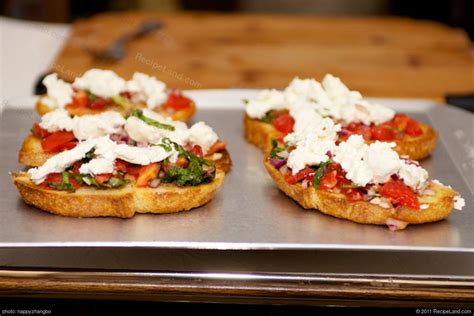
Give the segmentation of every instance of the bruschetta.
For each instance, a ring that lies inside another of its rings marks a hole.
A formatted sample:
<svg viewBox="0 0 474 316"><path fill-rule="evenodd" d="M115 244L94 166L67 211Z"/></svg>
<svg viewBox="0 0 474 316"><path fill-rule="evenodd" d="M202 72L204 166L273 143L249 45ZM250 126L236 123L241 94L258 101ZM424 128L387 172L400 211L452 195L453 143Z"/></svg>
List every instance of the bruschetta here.
<svg viewBox="0 0 474 316"><path fill-rule="evenodd" d="M37 100L36 109L39 114L43 115L58 108L66 109L72 115L81 115L96 114L106 111L116 111L125 116L135 109L147 108L172 119L182 121L188 121L196 111L196 105L192 100L185 96L178 90L168 90L165 84L154 77L141 73L135 73L131 80L127 81L120 77L110 70L91 69L85 72L83 76L76 78L72 84L63 81L54 73L45 77L43 82L48 92Z"/></svg>
<svg viewBox="0 0 474 316"><path fill-rule="evenodd" d="M43 115L40 122L33 125L31 131L23 143L19 153L19 162L23 165L35 167L43 165L49 158L62 151L72 149L81 141L108 135L114 141L118 143L124 143L135 146L153 145L163 137L167 137L183 146L194 150L198 154L215 163L222 171L226 172L230 169L231 161L225 143L221 141L213 129L203 122L198 122L189 128L186 124L180 121L176 121L147 109L139 110L135 108L126 119L114 111L108 111L97 114L77 116L71 117L65 109L58 109Z"/></svg>
<svg viewBox="0 0 474 316"><path fill-rule="evenodd" d="M140 147L114 142L107 136L79 142L74 148L58 153L47 160L42 166L11 175L12 180L25 202L42 210L55 214L74 217L96 217L105 216L127 218L131 217L136 213L170 213L189 210L203 205L209 202L223 182L225 173L212 162L202 157L195 147L187 149L165 137L157 144Z"/></svg>
<svg viewBox="0 0 474 316"><path fill-rule="evenodd" d="M304 209L316 209L326 214L364 224L388 225L391 230L403 229L409 224L418 224L437 221L447 218L454 207L460 209L464 205L464 201L457 192L435 180L429 180L427 172L415 161L399 155L394 149L394 143L376 141L368 144L361 135L352 135L342 142L337 137L342 127L329 119L315 116L311 118L317 121L317 128L309 124L306 129L288 134L285 138L283 145L273 140L271 149L264 162L265 168L280 190L300 204Z"/></svg>
<svg viewBox="0 0 474 316"><path fill-rule="evenodd" d="M418 160L428 157L436 147L437 135L433 128L426 124L419 122L403 113L396 113L391 109L378 104L373 104L362 98L359 92L349 90L337 77L327 74L321 83L311 79L302 79L295 78L283 92L275 90L263 90L256 99L247 101L244 122L245 136L248 141L268 153L270 146L271 139L281 139L293 131L297 121L305 121L307 117L298 114L301 109L315 111L322 116L331 118L342 126L339 136L341 141L352 135L362 135L366 142L382 141L396 143L394 150L403 156Z"/></svg>

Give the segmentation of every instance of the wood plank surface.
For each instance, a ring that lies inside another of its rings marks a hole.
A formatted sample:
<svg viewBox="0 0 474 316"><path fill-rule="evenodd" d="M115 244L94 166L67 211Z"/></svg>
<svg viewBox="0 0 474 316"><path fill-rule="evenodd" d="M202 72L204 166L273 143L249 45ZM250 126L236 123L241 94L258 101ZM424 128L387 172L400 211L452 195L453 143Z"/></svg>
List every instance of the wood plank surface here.
<svg viewBox="0 0 474 316"><path fill-rule="evenodd" d="M368 96L429 98L440 99L447 93L474 91L474 59L468 37L463 31L434 22L413 20L405 18L368 18L326 17L283 15L252 15L203 13L167 14L152 12L128 12L103 14L75 23L70 37L50 68L60 73L65 79L70 80L92 67L109 68L128 78L136 71L148 73L156 76L171 86L185 89L247 87L268 87L283 88L295 76L321 79L324 74L329 72L339 76L352 88ZM145 20L154 18L164 22L165 27L128 45L126 58L115 64L100 62L91 58L84 48L97 48L104 47L118 37Z"/></svg>

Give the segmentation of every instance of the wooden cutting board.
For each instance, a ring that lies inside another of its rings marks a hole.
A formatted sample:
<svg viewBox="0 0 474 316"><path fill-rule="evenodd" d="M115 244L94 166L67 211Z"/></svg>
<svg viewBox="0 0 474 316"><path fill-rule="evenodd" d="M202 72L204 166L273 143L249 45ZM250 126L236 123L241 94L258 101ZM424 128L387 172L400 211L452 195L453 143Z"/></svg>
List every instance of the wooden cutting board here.
<svg viewBox="0 0 474 316"><path fill-rule="evenodd" d="M467 35L461 30L448 27L438 23L400 18L343 18L287 15L254 15L205 13L167 14L152 12L103 13L90 19L74 22L71 35L64 47L51 66L51 70L58 72L65 79L70 81L90 68L105 68L112 69L125 78L130 78L135 70L156 76L170 86L184 89L250 87L285 87L294 76L320 78L329 72L341 77L351 88L370 96L430 98L441 99L446 93L474 91L474 61ZM148 19L157 19L166 24L164 28L135 41L128 45L126 58L115 64L99 62L91 58L83 47L97 48L106 46L119 36Z"/></svg>

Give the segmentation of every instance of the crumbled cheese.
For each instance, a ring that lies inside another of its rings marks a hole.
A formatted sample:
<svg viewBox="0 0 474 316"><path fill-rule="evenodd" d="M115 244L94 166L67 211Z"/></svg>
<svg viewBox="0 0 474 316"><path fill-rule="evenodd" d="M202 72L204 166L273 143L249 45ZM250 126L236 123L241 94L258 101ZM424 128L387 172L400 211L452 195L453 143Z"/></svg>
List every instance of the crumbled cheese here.
<svg viewBox="0 0 474 316"><path fill-rule="evenodd" d="M291 110L303 106L310 106L322 116L329 116L334 119L341 120L347 123L352 122L359 122L369 125L373 123L377 124L385 122L393 118L395 112L390 108L377 104L373 104L364 99L358 91L351 91L340 79L329 74L327 74L320 83L313 79L304 79L294 78L287 88L282 92L274 90L264 90L259 94L255 100L251 100L247 105L247 113L250 117L258 119L264 117L267 112L271 110L287 108Z"/></svg>
<svg viewBox="0 0 474 316"><path fill-rule="evenodd" d="M404 183L416 191L423 190L426 185L429 176L427 171L421 167L414 164L403 163L398 173L399 177L403 180Z"/></svg>
<svg viewBox="0 0 474 316"><path fill-rule="evenodd" d="M117 144L111 140L108 136L103 136L95 139L94 152L94 158L88 162L80 166L79 172L83 174L90 174L94 175L108 173L112 173L114 169L116 157L115 149Z"/></svg>
<svg viewBox="0 0 474 316"><path fill-rule="evenodd" d="M424 210L429 208L429 204L421 204L420 207L421 210Z"/></svg>
<svg viewBox="0 0 474 316"><path fill-rule="evenodd" d="M126 83L127 87L127 91L135 93L137 98L141 101L146 103L149 109L153 109L158 106L159 106L165 102L167 98L166 85L162 82L158 80L154 77L141 73L135 72L131 80Z"/></svg>
<svg viewBox="0 0 474 316"><path fill-rule="evenodd" d="M72 119L73 122L73 126L72 130L75 137L79 140L84 140L92 138L95 138L120 132L122 129L122 127L125 123L125 119L117 112L112 111L109 111L94 115L90 115L76 116Z"/></svg>
<svg viewBox="0 0 474 316"><path fill-rule="evenodd" d="M205 154L213 144L216 143L219 138L212 128L201 121L202 122L195 123L189 130L189 142L193 145L199 145L202 149Z"/></svg>
<svg viewBox="0 0 474 316"><path fill-rule="evenodd" d="M362 98L362 95L357 91L351 91L344 85L340 79L328 73L323 79L322 84L334 108L331 112L332 116L337 119L341 119L347 122L361 122L367 125L371 123L378 124L392 119L395 113L392 109L376 104L372 104Z"/></svg>
<svg viewBox="0 0 474 316"><path fill-rule="evenodd" d="M73 87L77 89L82 90L88 91L98 96L107 98L118 95L126 90L126 82L123 78L119 77L116 73L110 70L90 69L84 73L82 77L77 77L73 83Z"/></svg>
<svg viewBox="0 0 474 316"><path fill-rule="evenodd" d="M274 89L270 90L264 90L260 92L255 100L249 100L246 106L246 111L248 115L252 118L259 119L263 118L269 110L279 110L285 108L285 99L283 93Z"/></svg>
<svg viewBox="0 0 474 316"><path fill-rule="evenodd" d="M175 150L167 151L161 146L135 147L122 144L118 144L115 149L115 152L118 158L134 164L145 165L152 163L161 161L169 157L175 153Z"/></svg>
<svg viewBox="0 0 474 316"><path fill-rule="evenodd" d="M166 118L155 112L145 109L143 109L143 115L161 123L173 126L175 129L174 131L158 128L150 125L138 118L132 116L127 119L124 128L126 132L127 132L131 139L140 143L149 144L156 144L160 142L161 138L166 137L181 145L185 145L189 136L189 132L186 124L179 121L174 121L170 118Z"/></svg>
<svg viewBox="0 0 474 316"><path fill-rule="evenodd" d="M214 162L215 161L220 160L223 156L223 154L221 153L214 153L211 158Z"/></svg>
<svg viewBox="0 0 474 316"><path fill-rule="evenodd" d="M454 197L454 208L457 210L462 210L462 209L465 205L465 201L460 195Z"/></svg>
<svg viewBox="0 0 474 316"><path fill-rule="evenodd" d="M333 160L341 164L341 167L347 172L346 177L350 180L359 185L364 186L370 183L378 184L387 182L392 175L396 174L409 186L415 190L420 190L425 187L428 176L427 172L420 167L412 164L408 164L405 160L401 159L398 155L392 148L395 144L391 143L377 142L367 145L361 135L352 135L347 141L339 144L335 150Z"/></svg>
<svg viewBox="0 0 474 316"><path fill-rule="evenodd" d="M309 121L305 124L300 125L297 130L285 137L284 140L288 145L296 146L296 148L289 153L287 164L292 170L293 175L294 174L301 170L307 165L315 165L328 160L330 157L329 153L332 153L336 147L335 142L337 138L337 133L340 129L340 125L334 123L331 119L325 118L324 119L316 114L313 116L308 115L308 117L312 117L317 120L315 125Z"/></svg>
<svg viewBox="0 0 474 316"><path fill-rule="evenodd" d="M64 108L68 104L72 102L73 89L71 85L60 79L59 79L57 74L53 73L45 77L42 82L45 86L47 90L47 95L41 99L41 102L52 108Z"/></svg>
<svg viewBox="0 0 474 316"><path fill-rule="evenodd" d="M96 144L96 140L90 140L78 144L77 146L70 150L59 153L48 159L42 166L35 168L29 169L28 172L32 180L35 184L39 184L43 182L48 174L52 173L56 173L63 172L67 168L77 161L82 159Z"/></svg>
<svg viewBox="0 0 474 316"><path fill-rule="evenodd" d="M372 179L372 183L385 183L390 179L391 175L396 173L400 169L403 164L402 160L400 160L398 154L391 148L395 147L395 143L382 142L377 141L369 145L364 158L368 168L371 169L373 174Z"/></svg>
<svg viewBox="0 0 474 316"><path fill-rule="evenodd" d="M60 108L48 113L47 113L41 117L41 121L39 124L40 127L46 130L51 133L59 131L71 131L73 128L73 120L67 111L61 108Z"/></svg>

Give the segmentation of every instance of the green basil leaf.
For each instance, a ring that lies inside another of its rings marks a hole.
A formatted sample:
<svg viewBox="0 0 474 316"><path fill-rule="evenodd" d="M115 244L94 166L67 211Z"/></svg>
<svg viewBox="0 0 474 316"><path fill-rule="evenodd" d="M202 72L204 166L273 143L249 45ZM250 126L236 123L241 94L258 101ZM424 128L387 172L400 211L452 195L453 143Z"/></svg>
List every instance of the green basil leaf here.
<svg viewBox="0 0 474 316"><path fill-rule="evenodd" d="M130 104L128 100L122 96L118 95L114 95L116 96L112 96L111 99L114 103L124 108L128 107Z"/></svg>
<svg viewBox="0 0 474 316"><path fill-rule="evenodd" d="M153 126L162 129L173 131L175 130L175 127L171 125L158 122L159 121L154 120L143 115L143 111L138 109L135 109L130 115L130 116L136 117L143 121L147 124L151 126Z"/></svg>
<svg viewBox="0 0 474 316"><path fill-rule="evenodd" d="M315 173L313 185L316 190L318 190L321 179L323 177L324 173L324 172L327 167L331 162L329 159L328 161L320 163L320 164L316 170L316 173Z"/></svg>

